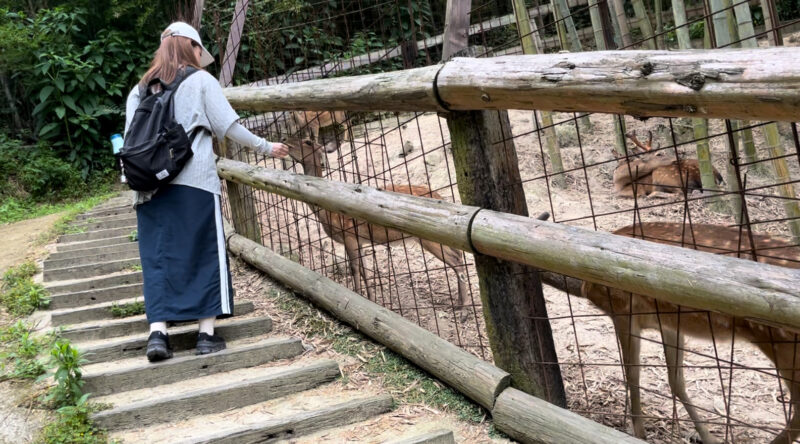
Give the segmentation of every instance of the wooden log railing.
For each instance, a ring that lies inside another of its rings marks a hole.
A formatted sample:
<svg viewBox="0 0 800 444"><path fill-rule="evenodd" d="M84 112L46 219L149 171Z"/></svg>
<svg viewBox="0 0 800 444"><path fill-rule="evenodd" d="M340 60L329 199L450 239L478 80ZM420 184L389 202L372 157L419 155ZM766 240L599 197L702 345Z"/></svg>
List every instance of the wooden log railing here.
<svg viewBox="0 0 800 444"><path fill-rule="evenodd" d="M233 232L230 227L226 227L229 248L231 252L285 285L294 289L318 306L404 357L456 389L491 412L499 429L522 443L551 443L576 442L599 444L625 443L642 444L640 440L509 387L510 377L509 373L474 356L385 308L366 299L335 282L280 255L261 245Z"/></svg>
<svg viewBox="0 0 800 444"><path fill-rule="evenodd" d="M225 88L225 95L236 109L258 111L307 110L408 111L443 111L505 109L520 109L625 114L640 117L692 117L795 121L800 115L800 47L777 47L765 49L700 50L684 51L607 51L543 55L506 56L486 59L456 58L442 65L387 73L319 80L274 86Z"/></svg>
<svg viewBox="0 0 800 444"><path fill-rule="evenodd" d="M227 159L219 159L217 166L220 177L319 206L325 209L464 250L512 261L631 292L648 295L664 301L756 320L763 323L800 330L800 270L764 264L599 232L446 202L384 191L357 184L341 183L290 172L263 168Z"/></svg>

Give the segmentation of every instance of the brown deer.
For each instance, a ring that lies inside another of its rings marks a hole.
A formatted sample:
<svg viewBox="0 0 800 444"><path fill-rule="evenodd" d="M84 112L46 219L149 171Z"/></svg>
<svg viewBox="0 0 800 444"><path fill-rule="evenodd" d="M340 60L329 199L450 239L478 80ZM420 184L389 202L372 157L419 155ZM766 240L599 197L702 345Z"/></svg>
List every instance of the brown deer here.
<svg viewBox="0 0 800 444"><path fill-rule="evenodd" d="M668 379L672 394L680 400L691 418L700 437L705 444L719 442L709 431L687 395L683 371L684 335L702 339L725 338L745 339L757 346L774 364L789 388L792 415L787 426L771 443L791 443L800 433L800 416L796 413L800 407L800 349L795 332L762 324L755 321L714 312L703 312L657 300L646 295L638 295L589 282L582 282L582 295L612 318L620 345L629 393L634 433L638 438L645 438L640 395L640 345L642 329L655 329L661 332L668 371ZM691 230L680 223L643 223L616 230L615 234L646 239L656 242L735 256L736 252L750 247L750 239L745 229L740 236L739 229L713 225L694 224ZM793 268L800 268L800 251L791 244L767 235L753 235L758 261Z"/></svg>
<svg viewBox="0 0 800 444"><path fill-rule="evenodd" d="M295 132L302 132L308 135L316 142L320 142L319 135L320 129L334 125L338 123L345 126L345 134L348 128L347 118L344 111L293 111L291 114L293 122L296 128Z"/></svg>
<svg viewBox="0 0 800 444"><path fill-rule="evenodd" d="M370 300L375 300L368 283L360 252L360 246L376 244L388 244L411 237L397 230L364 222L338 213L328 211L312 205L314 210L319 212L319 221L326 234L336 242L343 244L354 281L355 290L360 293L362 276ZM304 174L319 177L323 175L323 146L310 140L294 137L283 141L289 148L289 157L303 165ZM458 280L458 305L463 306L467 300L468 282L464 274L464 264L461 253L456 249L428 240L418 239L424 249L431 253L456 273ZM402 184L383 187L382 190L437 199L443 199L440 195L423 185L408 185Z"/></svg>
<svg viewBox="0 0 800 444"><path fill-rule="evenodd" d="M627 158L618 152L614 151L618 164L613 174L613 180L615 192L622 197L634 197L634 191L636 196L665 197L669 194L680 193L685 189L703 191L700 168L697 159L685 159L677 160L674 156L664 151L652 151L652 131L648 143L644 144L639 141L634 133L629 133L625 135L642 151L632 150ZM722 182L722 175L714 168L715 181L719 186Z"/></svg>

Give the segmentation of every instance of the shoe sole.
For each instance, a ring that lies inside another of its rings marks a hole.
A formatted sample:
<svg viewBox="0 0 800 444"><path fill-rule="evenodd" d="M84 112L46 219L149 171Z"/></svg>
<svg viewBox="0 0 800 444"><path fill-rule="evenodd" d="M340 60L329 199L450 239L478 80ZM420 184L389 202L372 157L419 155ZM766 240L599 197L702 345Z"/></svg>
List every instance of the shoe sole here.
<svg viewBox="0 0 800 444"><path fill-rule="evenodd" d="M173 353L164 347L160 347L156 347L148 348L146 355L149 362L155 362L164 360L172 358Z"/></svg>
<svg viewBox="0 0 800 444"><path fill-rule="evenodd" d="M218 344L210 346L197 346L197 351L196 349L195 355L202 355L209 354L221 351L226 349L226 343L221 343L223 344Z"/></svg>

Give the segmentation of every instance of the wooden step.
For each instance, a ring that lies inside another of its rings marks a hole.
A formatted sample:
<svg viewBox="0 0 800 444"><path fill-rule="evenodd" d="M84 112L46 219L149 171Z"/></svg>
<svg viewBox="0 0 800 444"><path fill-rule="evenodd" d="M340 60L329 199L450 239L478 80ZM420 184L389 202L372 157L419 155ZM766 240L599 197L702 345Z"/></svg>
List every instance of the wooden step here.
<svg viewBox="0 0 800 444"><path fill-rule="evenodd" d="M85 242L75 242L67 244L56 244L56 251L60 253L63 252L71 252L77 250L81 250L95 248L128 244L132 243L130 237L130 233L126 233L125 235L104 239L84 241Z"/></svg>
<svg viewBox="0 0 800 444"><path fill-rule="evenodd" d="M115 206L111 208L103 208L89 211L85 213L76 216L75 219L77 220L92 219L90 218L100 217L119 216L126 215L135 214L135 211L130 204L128 205L121 205Z"/></svg>
<svg viewBox="0 0 800 444"><path fill-rule="evenodd" d="M127 236L129 236L134 231L138 229L135 223L133 225L122 227L98 230L72 234L66 234L59 236L57 242L60 243L67 243L91 241L112 239Z"/></svg>
<svg viewBox="0 0 800 444"><path fill-rule="evenodd" d="M47 261L52 261L79 258L90 256L95 256L103 254L127 252L139 252L139 246L138 242L130 242L127 237L125 242L120 244L103 246L94 248L76 249L71 251L51 253L45 262L45 266L47 266Z"/></svg>
<svg viewBox="0 0 800 444"><path fill-rule="evenodd" d="M120 251L101 251L93 255L87 255L76 257L57 259L49 259L44 261L43 266L45 271L84 265L100 263L128 259L139 258L138 243L134 243L134 248L130 248Z"/></svg>
<svg viewBox="0 0 800 444"><path fill-rule="evenodd" d="M73 324L79 324L94 321L114 318L111 309L114 305L123 305L143 301L141 294L135 297L100 303L95 303L91 300L90 304L85 304L72 308L58 309L50 312L50 324L55 327Z"/></svg>
<svg viewBox="0 0 800 444"><path fill-rule="evenodd" d="M64 282L46 285L45 287L51 295L57 295L97 289L102 289L124 285L142 283L142 274L139 270L138 272L116 274L112 276L96 278L75 280L74 282Z"/></svg>
<svg viewBox="0 0 800 444"><path fill-rule="evenodd" d="M323 360L297 367L292 367L270 373L264 376L210 388L197 390L169 397L151 399L102 411L92 415L93 422L99 427L111 430L138 428L164 422L175 422L198 415L209 414L245 406L303 391L331 381L340 375L339 365L334 361Z"/></svg>
<svg viewBox="0 0 800 444"><path fill-rule="evenodd" d="M61 293L50 297L49 310L60 310L106 303L137 297L143 298L143 283L133 283L131 284L67 293Z"/></svg>
<svg viewBox="0 0 800 444"><path fill-rule="evenodd" d="M393 410L393 398L389 395L381 395L374 397L354 400L333 405L326 408L290 415L228 431L224 431L213 435L179 442L181 444L243 444L271 442L290 439L334 427L342 426L366 420Z"/></svg>
<svg viewBox="0 0 800 444"><path fill-rule="evenodd" d="M134 366L126 368L95 372L86 371L83 376L85 383L83 391L96 397L126 391L158 386L196 377L231 371L239 368L252 367L278 360L294 357L303 353L304 348L299 338L277 338L229 348L220 352L206 355L194 355L178 357L156 363L149 363L144 358Z"/></svg>
<svg viewBox="0 0 800 444"><path fill-rule="evenodd" d="M137 219L135 215L114 216L114 217L95 219L87 219L70 224L70 227L77 230L82 230L86 232L108 229L135 226L137 225Z"/></svg>
<svg viewBox="0 0 800 444"><path fill-rule="evenodd" d="M452 431L443 429L432 431L424 434L411 437L388 441L384 444L455 444L455 439Z"/></svg>
<svg viewBox="0 0 800 444"><path fill-rule="evenodd" d="M84 355L89 363L106 362L129 357L140 356L144 357L147 343L147 335L137 335L113 340L97 341L77 345ZM268 333L272 327L272 320L267 317L253 318L229 321L221 321L215 328L215 333L230 341L247 337L252 337ZM197 325L190 325L169 330L170 344L174 351L189 350L195 348L197 337Z"/></svg>
<svg viewBox="0 0 800 444"><path fill-rule="evenodd" d="M86 342L104 339L108 339L132 335L139 333L143 334L149 332L149 325L145 315L138 315L120 319L110 319L103 322L92 322L85 324L72 326L61 331L61 337L69 340L73 342ZM245 315L254 311L254 306L252 302L248 301L235 302L234 309L234 315L237 316Z"/></svg>
<svg viewBox="0 0 800 444"><path fill-rule="evenodd" d="M80 279L106 275L118 272L126 271L134 271L134 267L140 266L140 259L137 254L136 257L106 262L102 262L57 269L45 269L43 273L43 278L44 282L50 282L73 279Z"/></svg>

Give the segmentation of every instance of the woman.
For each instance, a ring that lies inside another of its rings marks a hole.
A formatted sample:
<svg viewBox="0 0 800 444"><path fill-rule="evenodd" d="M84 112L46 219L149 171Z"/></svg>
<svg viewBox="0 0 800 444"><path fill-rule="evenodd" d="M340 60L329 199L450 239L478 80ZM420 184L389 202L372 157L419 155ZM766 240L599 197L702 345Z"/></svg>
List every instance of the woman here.
<svg viewBox="0 0 800 444"><path fill-rule="evenodd" d="M128 96L126 107L126 134L145 88L156 77L168 86L189 66L200 70L184 79L174 94L174 118L190 134L195 134L192 144L193 156L170 184L152 192L136 192L136 200L139 246L143 273L145 306L150 332L146 354L149 361L154 362L172 357L166 322L198 320L199 326L196 354L207 354L225 349L225 340L214 333L215 319L232 316L233 299L220 208L221 188L212 147L212 136L221 139L225 137L273 157L286 157L288 147L279 143L271 143L254 135L237 123L239 117L226 100L217 80L202 68L213 62L213 58L203 46L197 31L186 23L177 22L170 25L161 35L161 42L148 71ZM152 88L160 88L158 82Z"/></svg>

